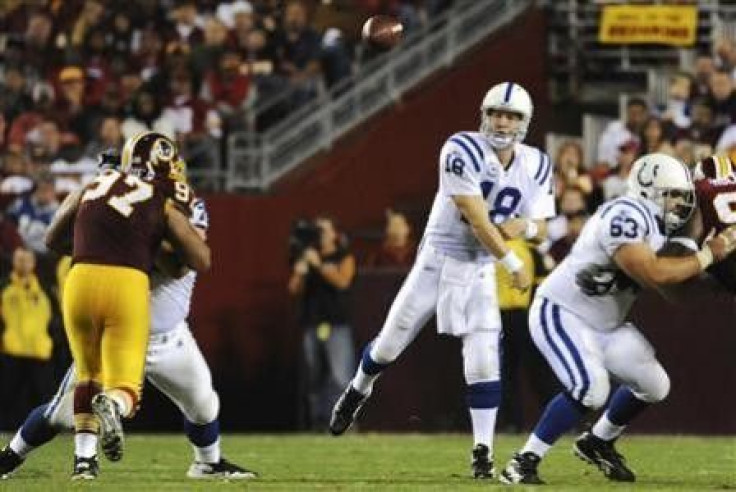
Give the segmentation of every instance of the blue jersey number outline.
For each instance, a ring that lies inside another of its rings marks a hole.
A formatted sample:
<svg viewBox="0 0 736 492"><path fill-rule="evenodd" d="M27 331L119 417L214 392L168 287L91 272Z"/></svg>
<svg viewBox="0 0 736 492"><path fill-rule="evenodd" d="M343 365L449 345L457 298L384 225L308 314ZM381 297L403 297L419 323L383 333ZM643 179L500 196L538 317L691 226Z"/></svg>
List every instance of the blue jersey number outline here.
<svg viewBox="0 0 736 492"><path fill-rule="evenodd" d="M522 195L519 189L512 187L506 187L500 189L494 201L492 209L489 212L489 216L492 223L497 224L509 219L515 212L521 200ZM480 182L483 199L487 199L494 187L494 183L489 181Z"/></svg>

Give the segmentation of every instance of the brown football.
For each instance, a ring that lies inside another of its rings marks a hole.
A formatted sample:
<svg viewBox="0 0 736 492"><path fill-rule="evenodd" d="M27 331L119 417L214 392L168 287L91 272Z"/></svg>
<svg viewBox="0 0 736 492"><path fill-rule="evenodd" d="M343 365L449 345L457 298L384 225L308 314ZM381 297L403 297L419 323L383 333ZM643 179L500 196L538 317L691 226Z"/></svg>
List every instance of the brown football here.
<svg viewBox="0 0 736 492"><path fill-rule="evenodd" d="M397 45L401 40L403 32L403 27L401 23L393 17L384 15L377 15L367 19L362 28L362 39L375 47L382 49L390 49Z"/></svg>

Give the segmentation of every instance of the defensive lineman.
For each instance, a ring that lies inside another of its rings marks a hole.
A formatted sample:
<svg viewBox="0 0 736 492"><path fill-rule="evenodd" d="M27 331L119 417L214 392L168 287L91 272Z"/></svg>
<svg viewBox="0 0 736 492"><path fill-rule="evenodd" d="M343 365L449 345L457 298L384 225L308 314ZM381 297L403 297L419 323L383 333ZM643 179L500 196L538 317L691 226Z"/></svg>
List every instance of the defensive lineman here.
<svg viewBox="0 0 736 492"><path fill-rule="evenodd" d="M414 339L432 315L436 313L438 332L461 338L468 403L473 430L472 473L477 478L493 477L492 449L496 415L500 400L499 338L501 331L493 264L498 261L512 274L514 286L521 290L529 288L531 280L522 268L522 262L505 244L504 239L524 235L530 239L542 239L546 233L545 219L554 215L551 160L542 151L522 143L530 124L533 108L531 99L526 90L516 83L506 81L491 88L481 103L481 132L457 132L445 142L439 157L439 185L417 259L395 300L380 333L365 350L356 374L334 407L330 427L332 434L339 435L346 431L371 393L374 382L384 369L397 358Z"/></svg>
<svg viewBox="0 0 736 492"><path fill-rule="evenodd" d="M695 190L688 170L682 162L663 154L648 154L634 162L628 181L629 194L603 204L585 226L569 255L540 286L530 310L529 326L535 343L550 365L566 390L553 398L525 445L512 459L500 475L504 483L542 484L537 469L540 461L559 437L574 427L587 411L605 406L610 391L609 374L621 382L601 417L590 430L577 439L574 445L574 453L585 461L595 465L612 481L635 481L635 476L613 444L632 420L650 405L664 399L669 392L670 384L667 374L655 356L653 348L635 326L624 321L641 287L654 288L683 281L698 275L712 263L722 259L735 249L736 229L727 229L710 241L698 252L685 257L658 257L656 253L669 235L687 222L695 207Z"/></svg>
<svg viewBox="0 0 736 492"><path fill-rule="evenodd" d="M156 271L152 275L151 308L151 333L146 359L146 378L178 406L185 418L185 429L194 451L194 462L186 474L191 478L218 478L237 479L254 478L256 474L231 463L221 457L219 433L219 398L213 387L210 371L190 331L186 320L189 314L196 273L192 271L179 279L171 279ZM75 380L73 366L68 372L56 394L50 402L34 409L9 444L0 453L0 478L5 478L20 466L30 452L54 438L61 430L73 428L73 396ZM95 479L99 468L95 442L89 446L89 456L82 457L87 465L73 476L78 479ZM191 223L204 235L210 223L202 200L198 199L193 203Z"/></svg>

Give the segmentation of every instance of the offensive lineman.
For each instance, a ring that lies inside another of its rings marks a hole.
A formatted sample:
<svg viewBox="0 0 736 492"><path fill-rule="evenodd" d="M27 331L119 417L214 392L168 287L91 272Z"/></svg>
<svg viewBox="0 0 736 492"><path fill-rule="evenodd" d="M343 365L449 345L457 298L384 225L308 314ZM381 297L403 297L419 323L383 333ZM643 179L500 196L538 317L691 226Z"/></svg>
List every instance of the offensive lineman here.
<svg viewBox="0 0 736 492"><path fill-rule="evenodd" d="M210 267L210 249L174 202L174 198L190 201L191 191L184 183L177 183L170 177L180 159L174 142L159 133L148 132L129 139L124 146L121 160L123 172L107 169L87 186L66 198L48 229L46 239L48 248L62 254L72 254L73 265L65 282L62 308L65 327L75 365L76 384L74 393L75 463L74 475L83 474L90 465L88 459L95 455L98 431L104 455L113 462L121 459L123 450L122 417L131 417L138 406L150 326L149 275L163 240L167 239L188 266L200 272Z"/></svg>
<svg viewBox="0 0 736 492"><path fill-rule="evenodd" d="M146 378L178 406L185 418L185 430L194 452L194 462L186 474L191 478L210 478L241 479L254 478L256 474L231 463L221 457L218 420L219 398L212 385L211 373L190 331L186 320L189 314L196 273L191 271L178 279L169 278L156 270L152 273L151 310L151 333L146 359ZM8 445L0 451L0 478L5 478L21 465L30 452L53 439L60 431L73 428L72 398L75 378L72 366L68 372L54 398L49 402L34 409ZM202 200L194 199L190 222L204 235L209 225L209 218ZM98 473L99 465L96 455L84 460L89 465L74 476L79 479L95 479Z"/></svg>
<svg viewBox="0 0 736 492"><path fill-rule="evenodd" d="M600 418L591 429L576 440L573 450L578 457L598 467L609 480L632 482L637 478L613 445L628 424L645 409L667 397L670 386L668 375L655 356L653 348L635 326L624 320L641 287L656 288L685 281L698 275L715 262L722 260L736 248L736 228L726 229L696 252L684 257L658 257L656 253L670 234L679 229L688 221L695 208L695 190L690 174L685 165L673 157L656 153L643 156L634 163L628 179L628 194L603 204L585 226L568 257L555 269L539 287L529 313L530 331L535 342L566 390L552 399L523 448L515 454L501 474L503 483L542 484L537 471L539 463L560 436L574 427L588 411L605 406L610 390L609 373L621 382Z"/></svg>
<svg viewBox="0 0 736 492"><path fill-rule="evenodd" d="M417 259L395 300L381 331L365 350L357 372L334 407L330 425L330 432L338 436L347 430L370 395L375 381L384 369L398 357L414 339L432 315L436 313L438 332L461 338L468 403L473 430L472 473L475 478L491 478L493 474L493 439L496 417L501 395L499 353L501 326L495 282L494 264L497 260L511 273L514 287L523 290L529 288L531 281L520 260L505 244L504 239L522 236L537 240L543 239L546 233L545 220L555 214L552 181L552 162L541 150L522 144L530 123L533 109L531 98L523 87L513 82L504 82L491 88L481 102L481 132L457 132L444 143L439 158L439 185Z"/></svg>

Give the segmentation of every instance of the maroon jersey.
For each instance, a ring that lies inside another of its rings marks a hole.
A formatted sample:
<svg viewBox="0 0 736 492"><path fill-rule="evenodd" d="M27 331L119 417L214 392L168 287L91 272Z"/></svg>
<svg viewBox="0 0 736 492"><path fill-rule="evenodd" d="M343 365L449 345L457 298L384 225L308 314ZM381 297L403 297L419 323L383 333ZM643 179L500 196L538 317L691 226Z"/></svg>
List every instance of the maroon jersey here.
<svg viewBox="0 0 736 492"><path fill-rule="evenodd" d="M74 236L73 259L74 263L90 263L132 267L147 273L152 269L154 259L165 233L165 208L175 192L173 184L169 186L164 182L146 182L135 176L112 170L108 170L98 176L86 189L82 195L74 226Z"/></svg>
<svg viewBox="0 0 736 492"><path fill-rule="evenodd" d="M717 233L736 223L736 182L725 179L703 179L695 182L699 210L702 215L704 235L714 229ZM714 275L719 281L736 294L736 259L733 255L712 266L708 271Z"/></svg>

